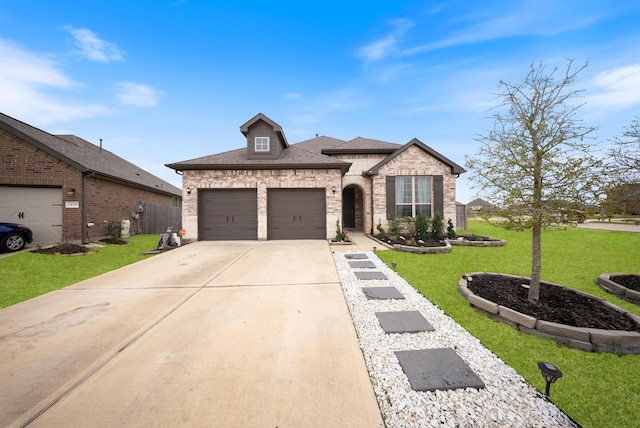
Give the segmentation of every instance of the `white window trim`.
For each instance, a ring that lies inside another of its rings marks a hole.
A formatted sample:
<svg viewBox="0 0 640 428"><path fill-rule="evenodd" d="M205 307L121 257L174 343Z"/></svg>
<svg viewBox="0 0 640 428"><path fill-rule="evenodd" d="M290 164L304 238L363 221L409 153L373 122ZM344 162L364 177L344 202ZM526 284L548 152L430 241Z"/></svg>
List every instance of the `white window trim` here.
<svg viewBox="0 0 640 428"><path fill-rule="evenodd" d="M255 137L254 144L254 148L255 152L269 152L270 150L270 138L268 137ZM262 148L258 148L258 140L264 140L262 139L266 139L266 149Z"/></svg>

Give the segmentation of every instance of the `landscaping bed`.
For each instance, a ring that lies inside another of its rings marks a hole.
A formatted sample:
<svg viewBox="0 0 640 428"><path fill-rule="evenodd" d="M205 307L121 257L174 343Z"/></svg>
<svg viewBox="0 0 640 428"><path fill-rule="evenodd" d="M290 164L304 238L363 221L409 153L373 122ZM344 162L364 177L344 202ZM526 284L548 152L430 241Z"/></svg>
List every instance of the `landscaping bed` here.
<svg viewBox="0 0 640 428"><path fill-rule="evenodd" d="M471 305L489 314L493 317L510 324L522 331L552 338L561 343L584 350L600 352L613 352L619 354L640 353L640 316L628 312L600 298L557 284L541 282L538 304L529 302L528 293L529 278L509 275L484 273L463 275L459 283L459 290Z"/></svg>
<svg viewBox="0 0 640 428"><path fill-rule="evenodd" d="M640 275L620 273L613 273L609 274L601 274L596 281L599 287L612 294L613 294L626 301L640 305Z"/></svg>
<svg viewBox="0 0 640 428"><path fill-rule="evenodd" d="M81 255L91 253L95 251L94 249L82 245L72 244L58 244L58 245L31 250L31 252L36 254L57 255Z"/></svg>
<svg viewBox="0 0 640 428"><path fill-rule="evenodd" d="M448 240L451 245L466 246L494 247L502 246L506 245L506 241L501 239L494 238L487 236L471 234L463 234L458 236L454 239L450 239Z"/></svg>
<svg viewBox="0 0 640 428"><path fill-rule="evenodd" d="M449 253L451 250L451 246L447 240L426 240L425 241L419 240L417 241L413 240L409 241L400 237L397 239L392 239L386 236L377 237L372 235L370 238L387 248L399 251L421 254L428 254Z"/></svg>

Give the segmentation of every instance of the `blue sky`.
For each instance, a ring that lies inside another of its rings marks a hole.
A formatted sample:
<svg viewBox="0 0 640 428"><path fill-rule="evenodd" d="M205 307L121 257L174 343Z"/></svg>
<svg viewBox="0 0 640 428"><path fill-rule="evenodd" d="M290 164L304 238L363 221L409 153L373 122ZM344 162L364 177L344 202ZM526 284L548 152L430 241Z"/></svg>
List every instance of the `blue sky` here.
<svg viewBox="0 0 640 428"><path fill-rule="evenodd" d="M73 0L58 1L0 0L0 111L53 134L71 133L97 144L102 137L105 148L180 187L180 177L164 164L240 148L245 144L238 127L261 111L282 126L290 144L322 135L348 140L360 136L403 144L415 137L463 166L465 154L475 154L479 146L475 138L491 128L490 115L499 81L520 82L532 61L565 68L568 57L578 64L590 62L574 88L586 90L580 115L586 125L599 127L596 141L605 142L622 133L640 111L640 2L551 0L511 1L325 1L321 2L173 0L169 1ZM459 178L457 199L464 204L476 197L466 173Z"/></svg>

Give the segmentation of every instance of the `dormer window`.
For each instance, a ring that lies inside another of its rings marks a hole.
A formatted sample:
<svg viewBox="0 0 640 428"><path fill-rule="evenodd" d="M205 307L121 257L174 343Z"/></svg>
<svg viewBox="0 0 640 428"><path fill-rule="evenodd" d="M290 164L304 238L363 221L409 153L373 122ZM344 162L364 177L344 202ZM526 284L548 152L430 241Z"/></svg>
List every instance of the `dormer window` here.
<svg viewBox="0 0 640 428"><path fill-rule="evenodd" d="M255 152L269 152L269 137L255 137Z"/></svg>

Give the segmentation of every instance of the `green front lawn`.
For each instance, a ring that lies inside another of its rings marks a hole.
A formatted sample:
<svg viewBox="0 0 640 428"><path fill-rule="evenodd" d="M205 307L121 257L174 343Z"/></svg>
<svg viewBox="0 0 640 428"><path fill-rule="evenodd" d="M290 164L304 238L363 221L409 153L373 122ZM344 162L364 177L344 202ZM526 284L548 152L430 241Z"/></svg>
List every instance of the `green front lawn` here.
<svg viewBox="0 0 640 428"><path fill-rule="evenodd" d="M124 266L149 257L140 253L157 248L158 235L134 235L129 240L130 246L108 245L96 252L83 255L74 255L70 256L37 254L29 252L24 252L0 258L0 309L101 274Z"/></svg>
<svg viewBox="0 0 640 428"><path fill-rule="evenodd" d="M449 254L419 255L393 251L380 251L376 254L387 264L397 263L396 271L421 293L455 320L543 393L545 384L537 366L537 361L548 361L560 368L565 376L551 387L551 400L585 427L637 427L640 415L640 355L618 356L606 353L596 354L558 346L554 341L522 333L507 325L490 319L475 312L457 290L458 281L462 274L481 271L530 276L531 262L531 233L506 231L478 221L470 221L466 232L506 239L506 247L484 248L454 246ZM572 287L602 297L631 312L640 314L640 307L622 300L601 290L594 281L601 273L616 272L640 273L640 233L617 232L569 228L560 230L548 230L543 233L542 279Z"/></svg>

